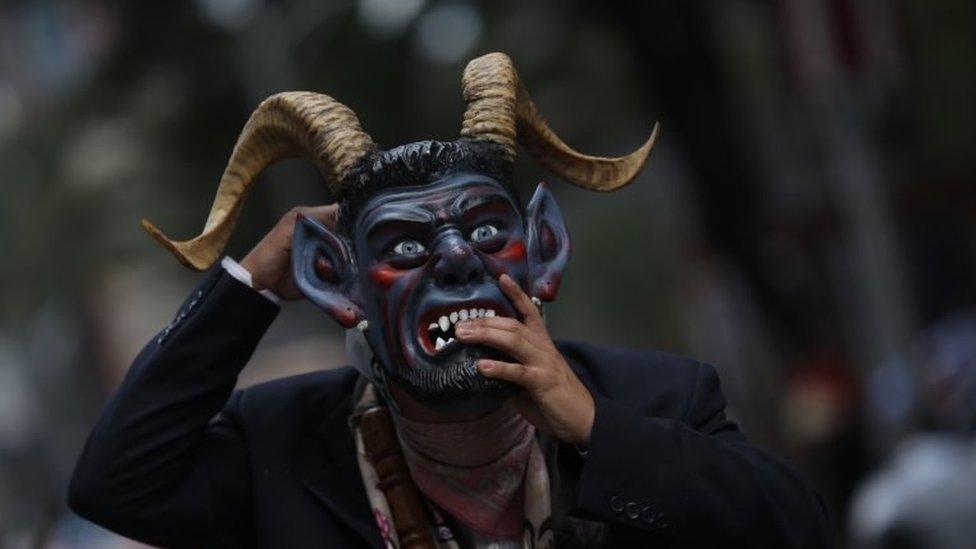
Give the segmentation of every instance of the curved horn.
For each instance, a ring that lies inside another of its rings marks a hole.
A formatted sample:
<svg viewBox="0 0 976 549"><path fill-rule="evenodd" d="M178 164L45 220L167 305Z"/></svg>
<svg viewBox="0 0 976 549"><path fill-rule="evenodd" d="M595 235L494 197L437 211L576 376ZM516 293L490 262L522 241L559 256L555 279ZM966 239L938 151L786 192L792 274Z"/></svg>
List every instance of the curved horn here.
<svg viewBox="0 0 976 549"><path fill-rule="evenodd" d="M503 146L507 156L513 160L516 152L515 145L516 139L534 159L547 169L571 183L584 188L597 191L611 191L630 183L642 169L656 141L660 126L656 123L648 140L637 150L625 156L614 158L591 156L577 152L564 143L550 128L538 111L521 81L509 57L502 53L492 53L472 60L465 69L462 78L463 95L467 106L462 125L462 136L495 142Z"/></svg>
<svg viewBox="0 0 976 549"><path fill-rule="evenodd" d="M328 96L311 92L283 92L270 97L261 103L250 117L237 141L219 184L215 198L202 233L191 240L173 241L146 219L141 220L143 228L161 244L172 252L181 263L195 270L205 270L216 261L228 241L247 193L260 173L269 165L284 158L308 155L327 178L331 187L337 188L350 168L374 147L372 140L361 128L356 115L347 107Z"/></svg>

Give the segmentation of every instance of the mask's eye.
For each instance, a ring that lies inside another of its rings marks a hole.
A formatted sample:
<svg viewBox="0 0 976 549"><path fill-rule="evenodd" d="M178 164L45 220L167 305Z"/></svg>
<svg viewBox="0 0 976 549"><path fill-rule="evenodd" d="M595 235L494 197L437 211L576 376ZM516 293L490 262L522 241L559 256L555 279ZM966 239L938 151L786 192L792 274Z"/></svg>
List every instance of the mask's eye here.
<svg viewBox="0 0 976 549"><path fill-rule="evenodd" d="M414 255L422 253L426 251L426 248L419 242L415 240L405 240L400 242L393 248L393 252L398 255Z"/></svg>
<svg viewBox="0 0 976 549"><path fill-rule="evenodd" d="M498 229L494 226L489 224L485 224L478 227L471 233L470 240L474 242L482 242L492 237L498 233Z"/></svg>

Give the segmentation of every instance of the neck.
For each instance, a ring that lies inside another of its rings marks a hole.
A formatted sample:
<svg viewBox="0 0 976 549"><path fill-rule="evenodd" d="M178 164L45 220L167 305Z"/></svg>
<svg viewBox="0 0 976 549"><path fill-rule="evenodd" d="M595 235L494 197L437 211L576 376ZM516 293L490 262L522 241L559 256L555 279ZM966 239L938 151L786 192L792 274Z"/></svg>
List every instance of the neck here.
<svg viewBox="0 0 976 549"><path fill-rule="evenodd" d="M409 463L417 454L442 465L458 467L480 467L490 465L517 447L526 447L534 431L516 409L513 403L507 403L488 412L473 417L469 414L443 414L425 407L411 408L409 417L402 408L397 423L398 435L404 444Z"/></svg>

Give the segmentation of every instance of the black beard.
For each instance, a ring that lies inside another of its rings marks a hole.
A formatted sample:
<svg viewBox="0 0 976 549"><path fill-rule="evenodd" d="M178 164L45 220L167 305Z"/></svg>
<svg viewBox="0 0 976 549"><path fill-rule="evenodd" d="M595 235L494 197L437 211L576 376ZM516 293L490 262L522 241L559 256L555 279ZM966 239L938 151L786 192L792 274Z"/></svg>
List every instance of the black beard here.
<svg viewBox="0 0 976 549"><path fill-rule="evenodd" d="M485 377L478 372L476 365L477 360L483 357L484 353L472 348L462 348L455 352L451 360L435 368L412 369L406 368L396 369L391 375L394 381L414 398L430 407L444 411L490 411L506 399L518 393L520 387L510 382Z"/></svg>

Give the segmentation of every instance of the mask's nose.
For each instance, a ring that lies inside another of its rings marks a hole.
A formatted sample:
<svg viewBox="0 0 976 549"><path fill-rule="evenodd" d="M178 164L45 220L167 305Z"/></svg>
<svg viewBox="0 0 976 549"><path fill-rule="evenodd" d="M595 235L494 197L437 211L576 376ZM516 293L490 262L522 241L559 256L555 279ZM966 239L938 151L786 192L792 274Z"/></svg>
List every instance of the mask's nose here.
<svg viewBox="0 0 976 549"><path fill-rule="evenodd" d="M481 260L472 248L469 242L457 231L451 231L443 236L436 244L435 251L437 258L433 273L436 283L443 288L468 284L481 280L485 273L485 268Z"/></svg>

